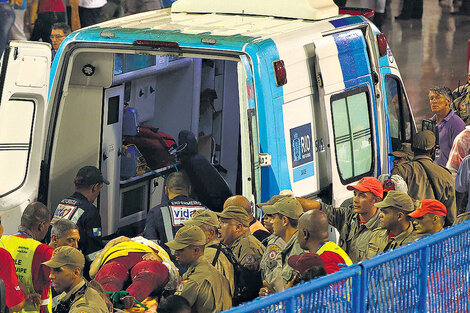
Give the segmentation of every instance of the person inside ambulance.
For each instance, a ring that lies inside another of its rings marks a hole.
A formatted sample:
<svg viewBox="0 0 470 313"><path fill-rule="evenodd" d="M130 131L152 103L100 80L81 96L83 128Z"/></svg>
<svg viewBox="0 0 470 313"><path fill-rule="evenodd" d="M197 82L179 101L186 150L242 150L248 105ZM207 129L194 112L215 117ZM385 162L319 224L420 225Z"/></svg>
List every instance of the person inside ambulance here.
<svg viewBox="0 0 470 313"><path fill-rule="evenodd" d="M93 204L97 198L104 184L109 185L109 181L105 179L99 169L93 166L84 166L78 171L74 180L75 188L74 194L61 201L55 211L52 221L53 223L61 219L67 219L72 221L78 226L80 239L78 246L89 262L93 261L95 252L102 249L104 245L102 239L101 229L102 229L101 217L98 208Z"/></svg>
<svg viewBox="0 0 470 313"><path fill-rule="evenodd" d="M157 293L163 291L163 288L171 290L176 288L178 276L178 271L171 261L170 257L164 249L155 243L142 237L129 238L122 236L110 241L99 253L93 262L90 267L90 277L95 279L108 292L118 292L124 290L128 293L132 301L128 299L124 299L123 304L125 308L130 308L134 303L134 299L141 302L145 300L148 303L152 301ZM126 284L129 280L131 284Z"/></svg>
<svg viewBox="0 0 470 313"><path fill-rule="evenodd" d="M149 210L147 217L144 233L144 237L148 239L157 240L161 243L165 243L172 240L178 229L182 227L182 223L190 219L196 210L207 209L202 203L189 197L191 190L191 186L189 180L185 174L181 172L174 172L167 177L165 183L165 193L169 200Z"/></svg>
<svg viewBox="0 0 470 313"><path fill-rule="evenodd" d="M49 303L50 285L49 275L50 271L46 266L42 265L43 262L47 261L52 257L53 249L45 244L41 244L49 228L51 220L49 209L43 204L39 202L33 202L26 207L22 215L20 225L16 234L12 235L3 235L0 240L4 248L10 253L14 260L19 283L22 290L25 296L25 306L21 312L45 312Z"/></svg>

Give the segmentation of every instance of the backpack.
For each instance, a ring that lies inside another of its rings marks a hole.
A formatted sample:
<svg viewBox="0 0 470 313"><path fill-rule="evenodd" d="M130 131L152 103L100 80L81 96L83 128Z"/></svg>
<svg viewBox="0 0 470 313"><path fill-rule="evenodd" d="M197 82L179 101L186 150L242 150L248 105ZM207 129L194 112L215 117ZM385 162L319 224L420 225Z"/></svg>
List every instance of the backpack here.
<svg viewBox="0 0 470 313"><path fill-rule="evenodd" d="M213 267L217 262L217 261L221 251L226 257L233 266L234 270L234 280L235 289L233 297L233 307L245 302L251 301L258 297L259 291L262 286L261 274L259 270L250 270L246 268L239 263L234 255L231 250L221 242L218 244L209 246L209 247L217 249L217 251L212 262Z"/></svg>
<svg viewBox="0 0 470 313"><path fill-rule="evenodd" d="M125 144L132 144L136 145L138 149L144 157L148 165L152 169L157 169L172 165L176 163L175 155L169 152L177 148L174 138L156 128L149 126L140 126L136 136L125 136Z"/></svg>

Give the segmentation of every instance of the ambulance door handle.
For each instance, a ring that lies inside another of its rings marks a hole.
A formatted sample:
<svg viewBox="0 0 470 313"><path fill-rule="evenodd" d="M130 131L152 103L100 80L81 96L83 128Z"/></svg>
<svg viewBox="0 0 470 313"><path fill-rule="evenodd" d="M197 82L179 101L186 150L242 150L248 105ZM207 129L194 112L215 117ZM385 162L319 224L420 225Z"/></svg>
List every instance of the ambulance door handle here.
<svg viewBox="0 0 470 313"><path fill-rule="evenodd" d="M107 154L104 152L103 153L103 161L107 160L108 158Z"/></svg>
<svg viewBox="0 0 470 313"><path fill-rule="evenodd" d="M123 155L121 147L119 150L118 148L118 154L117 152L118 156L119 156Z"/></svg>

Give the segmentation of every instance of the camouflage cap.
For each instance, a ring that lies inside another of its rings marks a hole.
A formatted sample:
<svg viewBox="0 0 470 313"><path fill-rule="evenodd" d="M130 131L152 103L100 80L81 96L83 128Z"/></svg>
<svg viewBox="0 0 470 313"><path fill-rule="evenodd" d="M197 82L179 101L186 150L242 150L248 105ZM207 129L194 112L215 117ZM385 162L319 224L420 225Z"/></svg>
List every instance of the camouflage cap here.
<svg viewBox="0 0 470 313"><path fill-rule="evenodd" d="M219 228L219 222L218 217L216 213L208 209L200 209L202 210L197 210L190 219L182 223L182 224L186 226L191 225L200 226L204 224L215 227Z"/></svg>
<svg viewBox="0 0 470 313"><path fill-rule="evenodd" d="M436 139L434 134L432 131L428 130L424 130L416 134L413 140L413 148L424 150L430 150L434 147L436 143Z"/></svg>
<svg viewBox="0 0 470 313"><path fill-rule="evenodd" d="M411 148L411 144L409 143L402 143L397 151L393 151L387 155L392 156L400 158L406 158L409 160L411 160L413 158L414 154Z"/></svg>
<svg viewBox="0 0 470 313"><path fill-rule="evenodd" d="M285 216L293 219L298 220L301 215L303 214L303 210L302 206L299 201L294 198L286 197L276 202L272 205L266 205L261 208L267 214L281 214Z"/></svg>
<svg viewBox="0 0 470 313"><path fill-rule="evenodd" d="M85 265L85 259L83 254L77 249L73 247L67 246L60 246L62 247L55 248L53 252L52 256L50 260L42 263L43 264L50 268L58 268L67 265L75 266L83 269Z"/></svg>
<svg viewBox="0 0 470 313"><path fill-rule="evenodd" d="M243 207L239 206L227 206L221 213L217 213L217 215L221 218L229 219L233 219L241 223L243 226L248 227L251 221L251 217L250 216Z"/></svg>
<svg viewBox="0 0 470 313"><path fill-rule="evenodd" d="M198 226L192 225L187 225L189 226L184 226L178 230L175 236L174 240L167 242L166 245L171 249L176 250L180 250L185 248L189 246L204 246L206 243L206 237L204 233Z"/></svg>
<svg viewBox="0 0 470 313"><path fill-rule="evenodd" d="M413 201L411 197L405 193L395 190L390 190L384 200L375 204L375 207L380 208L385 208L389 207L395 209L401 210L406 212L410 212L410 213L414 211L414 205Z"/></svg>

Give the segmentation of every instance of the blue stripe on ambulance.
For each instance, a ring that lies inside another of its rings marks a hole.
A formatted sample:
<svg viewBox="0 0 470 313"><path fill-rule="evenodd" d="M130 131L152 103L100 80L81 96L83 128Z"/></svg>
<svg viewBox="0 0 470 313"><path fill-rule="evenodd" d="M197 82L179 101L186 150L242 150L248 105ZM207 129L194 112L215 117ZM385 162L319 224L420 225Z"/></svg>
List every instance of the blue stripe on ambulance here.
<svg viewBox="0 0 470 313"><path fill-rule="evenodd" d="M254 78L256 91L259 129L260 152L266 152L272 155L272 166L261 168L261 201L265 202L273 195L278 194L280 190L291 189L284 135L284 127L282 107L284 101L282 87L277 87L275 83L275 76L274 69L272 65L273 61L279 60L279 53L273 40L267 39L255 44L248 44L244 50L252 57L252 63L254 70ZM261 52L264 56L262 59L257 57Z"/></svg>
<svg viewBox="0 0 470 313"><path fill-rule="evenodd" d="M364 19L360 16L349 16L351 17L347 17L330 21L331 24L336 28L337 28L350 25L352 24L356 24L364 22Z"/></svg>
<svg viewBox="0 0 470 313"><path fill-rule="evenodd" d="M362 33L347 32L349 33L340 33L332 35L336 44L338 51L338 56L343 75L344 83L346 90L366 84L370 87L371 92L374 92L374 86L371 75L369 59L367 53L367 47ZM381 161L380 142L377 137L375 141L377 145L376 153L377 167L377 175L381 175ZM375 97L376 96L372 96L372 105L375 129L375 134L379 134L378 127L378 120Z"/></svg>
<svg viewBox="0 0 470 313"><path fill-rule="evenodd" d="M387 151L393 151L390 130L390 115L388 109L384 109L385 118L385 122L386 128L385 126L386 138L388 139L386 143L387 145ZM392 171L393 165L393 161L391 160L395 157L388 156L387 160L388 166L388 172ZM387 74L391 74L391 71L389 67L384 67L386 68L381 68L381 72L383 76L383 80ZM382 81L382 82L383 89L381 94L386 95L385 85L385 81ZM386 108L388 108L388 97L384 96L384 100Z"/></svg>

